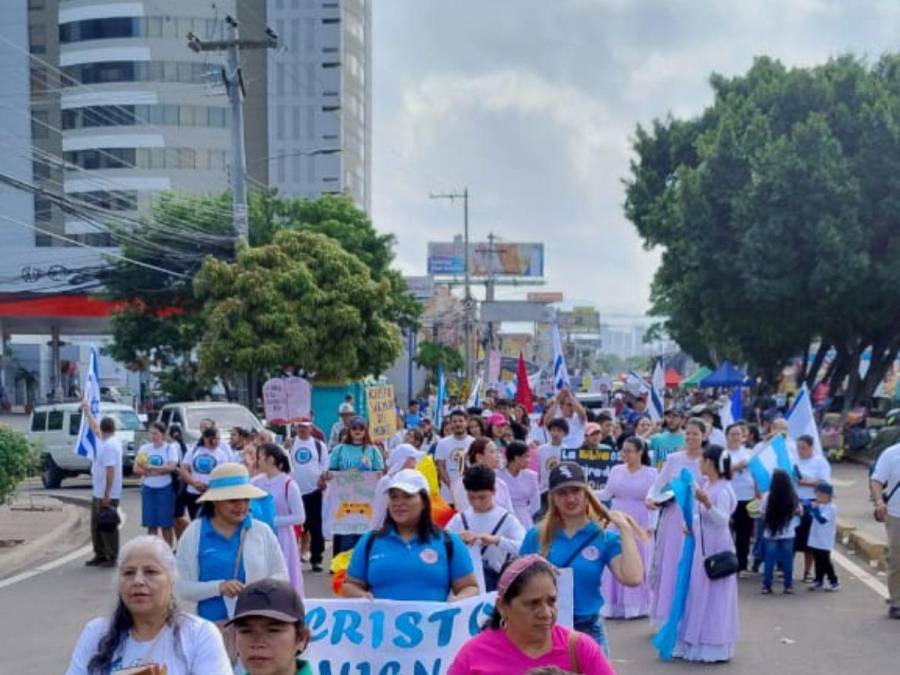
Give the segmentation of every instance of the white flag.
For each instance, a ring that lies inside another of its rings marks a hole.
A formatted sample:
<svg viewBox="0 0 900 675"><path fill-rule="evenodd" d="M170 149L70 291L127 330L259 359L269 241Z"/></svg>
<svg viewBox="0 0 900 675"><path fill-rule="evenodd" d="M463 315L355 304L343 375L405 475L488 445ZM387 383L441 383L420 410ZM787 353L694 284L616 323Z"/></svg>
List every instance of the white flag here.
<svg viewBox="0 0 900 675"><path fill-rule="evenodd" d="M814 454L823 455L823 450L811 403L809 391L805 383L801 387L794 404L787 418L789 435L794 441L804 434L812 437L814 441Z"/></svg>
<svg viewBox="0 0 900 675"><path fill-rule="evenodd" d="M558 324L553 322L551 330L553 347L554 385L556 392L571 388L564 355L562 348Z"/></svg>
<svg viewBox="0 0 900 675"><path fill-rule="evenodd" d="M653 423L663 418L663 393L665 389L665 377L661 359L655 364L651 382L651 388L647 410Z"/></svg>

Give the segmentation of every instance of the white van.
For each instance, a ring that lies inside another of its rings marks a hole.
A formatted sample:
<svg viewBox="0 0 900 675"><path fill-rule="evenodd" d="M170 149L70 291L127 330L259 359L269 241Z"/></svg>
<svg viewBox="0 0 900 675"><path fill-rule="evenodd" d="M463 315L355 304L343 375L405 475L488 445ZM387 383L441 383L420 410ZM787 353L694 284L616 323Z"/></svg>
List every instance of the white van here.
<svg viewBox="0 0 900 675"><path fill-rule="evenodd" d="M201 432L200 427L201 420L212 419L220 431L223 440L227 441L229 432L236 427L257 431L264 429L264 425L249 409L237 403L205 401L171 403L164 405L161 410L158 418L167 428L173 424L178 424L183 429L183 439L187 445L191 446L199 441Z"/></svg>
<svg viewBox="0 0 900 675"><path fill-rule="evenodd" d="M90 473L90 460L75 453L75 447L80 426L82 413L79 401L36 406L31 415L29 437L32 442L38 443L42 453L42 483L46 489L58 488L64 478ZM144 427L134 409L128 405L100 402L100 417L113 417L116 423L116 436L123 446L123 470L126 475L130 474L136 451L136 441L142 440Z"/></svg>

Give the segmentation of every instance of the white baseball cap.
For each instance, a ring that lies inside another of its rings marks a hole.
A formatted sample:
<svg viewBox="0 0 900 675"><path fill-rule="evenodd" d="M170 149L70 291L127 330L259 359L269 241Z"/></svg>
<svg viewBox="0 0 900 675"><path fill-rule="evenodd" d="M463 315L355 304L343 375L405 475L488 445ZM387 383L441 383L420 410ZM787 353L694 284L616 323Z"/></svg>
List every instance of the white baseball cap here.
<svg viewBox="0 0 900 675"><path fill-rule="evenodd" d="M410 458L414 459L418 462L426 453L418 450L410 444L405 443L397 446L390 452L387 462L388 471L391 475L396 472Z"/></svg>
<svg viewBox="0 0 900 675"><path fill-rule="evenodd" d="M339 405L339 414L353 414L355 411L353 405L348 402L345 402Z"/></svg>
<svg viewBox="0 0 900 675"><path fill-rule="evenodd" d="M423 490L427 493L430 493L428 483L423 474L417 470L413 469L403 469L394 474L391 480L385 488L385 493L392 489L399 489L411 495L418 494Z"/></svg>

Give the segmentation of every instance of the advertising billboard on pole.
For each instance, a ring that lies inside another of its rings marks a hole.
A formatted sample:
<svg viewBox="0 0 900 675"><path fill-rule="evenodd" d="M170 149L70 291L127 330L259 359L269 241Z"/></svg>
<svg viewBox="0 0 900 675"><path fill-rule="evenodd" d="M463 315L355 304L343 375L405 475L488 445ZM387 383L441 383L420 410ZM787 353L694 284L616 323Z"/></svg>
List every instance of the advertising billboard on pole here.
<svg viewBox="0 0 900 675"><path fill-rule="evenodd" d="M470 275L475 277L500 276L510 276L540 278L544 272L544 252L542 243L483 242L475 243L469 242L469 253ZM440 275L459 275L465 272L464 246L461 240L450 242L428 242L428 273Z"/></svg>

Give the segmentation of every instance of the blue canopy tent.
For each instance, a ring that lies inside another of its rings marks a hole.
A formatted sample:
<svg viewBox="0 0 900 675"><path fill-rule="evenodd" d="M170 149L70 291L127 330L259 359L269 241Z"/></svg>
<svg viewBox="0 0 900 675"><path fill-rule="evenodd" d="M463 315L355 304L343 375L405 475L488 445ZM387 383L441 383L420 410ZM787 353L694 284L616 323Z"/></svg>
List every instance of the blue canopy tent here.
<svg viewBox="0 0 900 675"><path fill-rule="evenodd" d="M699 384L701 388L732 387L737 387L744 386L747 379L746 374L728 361L724 361L716 370L701 380Z"/></svg>

